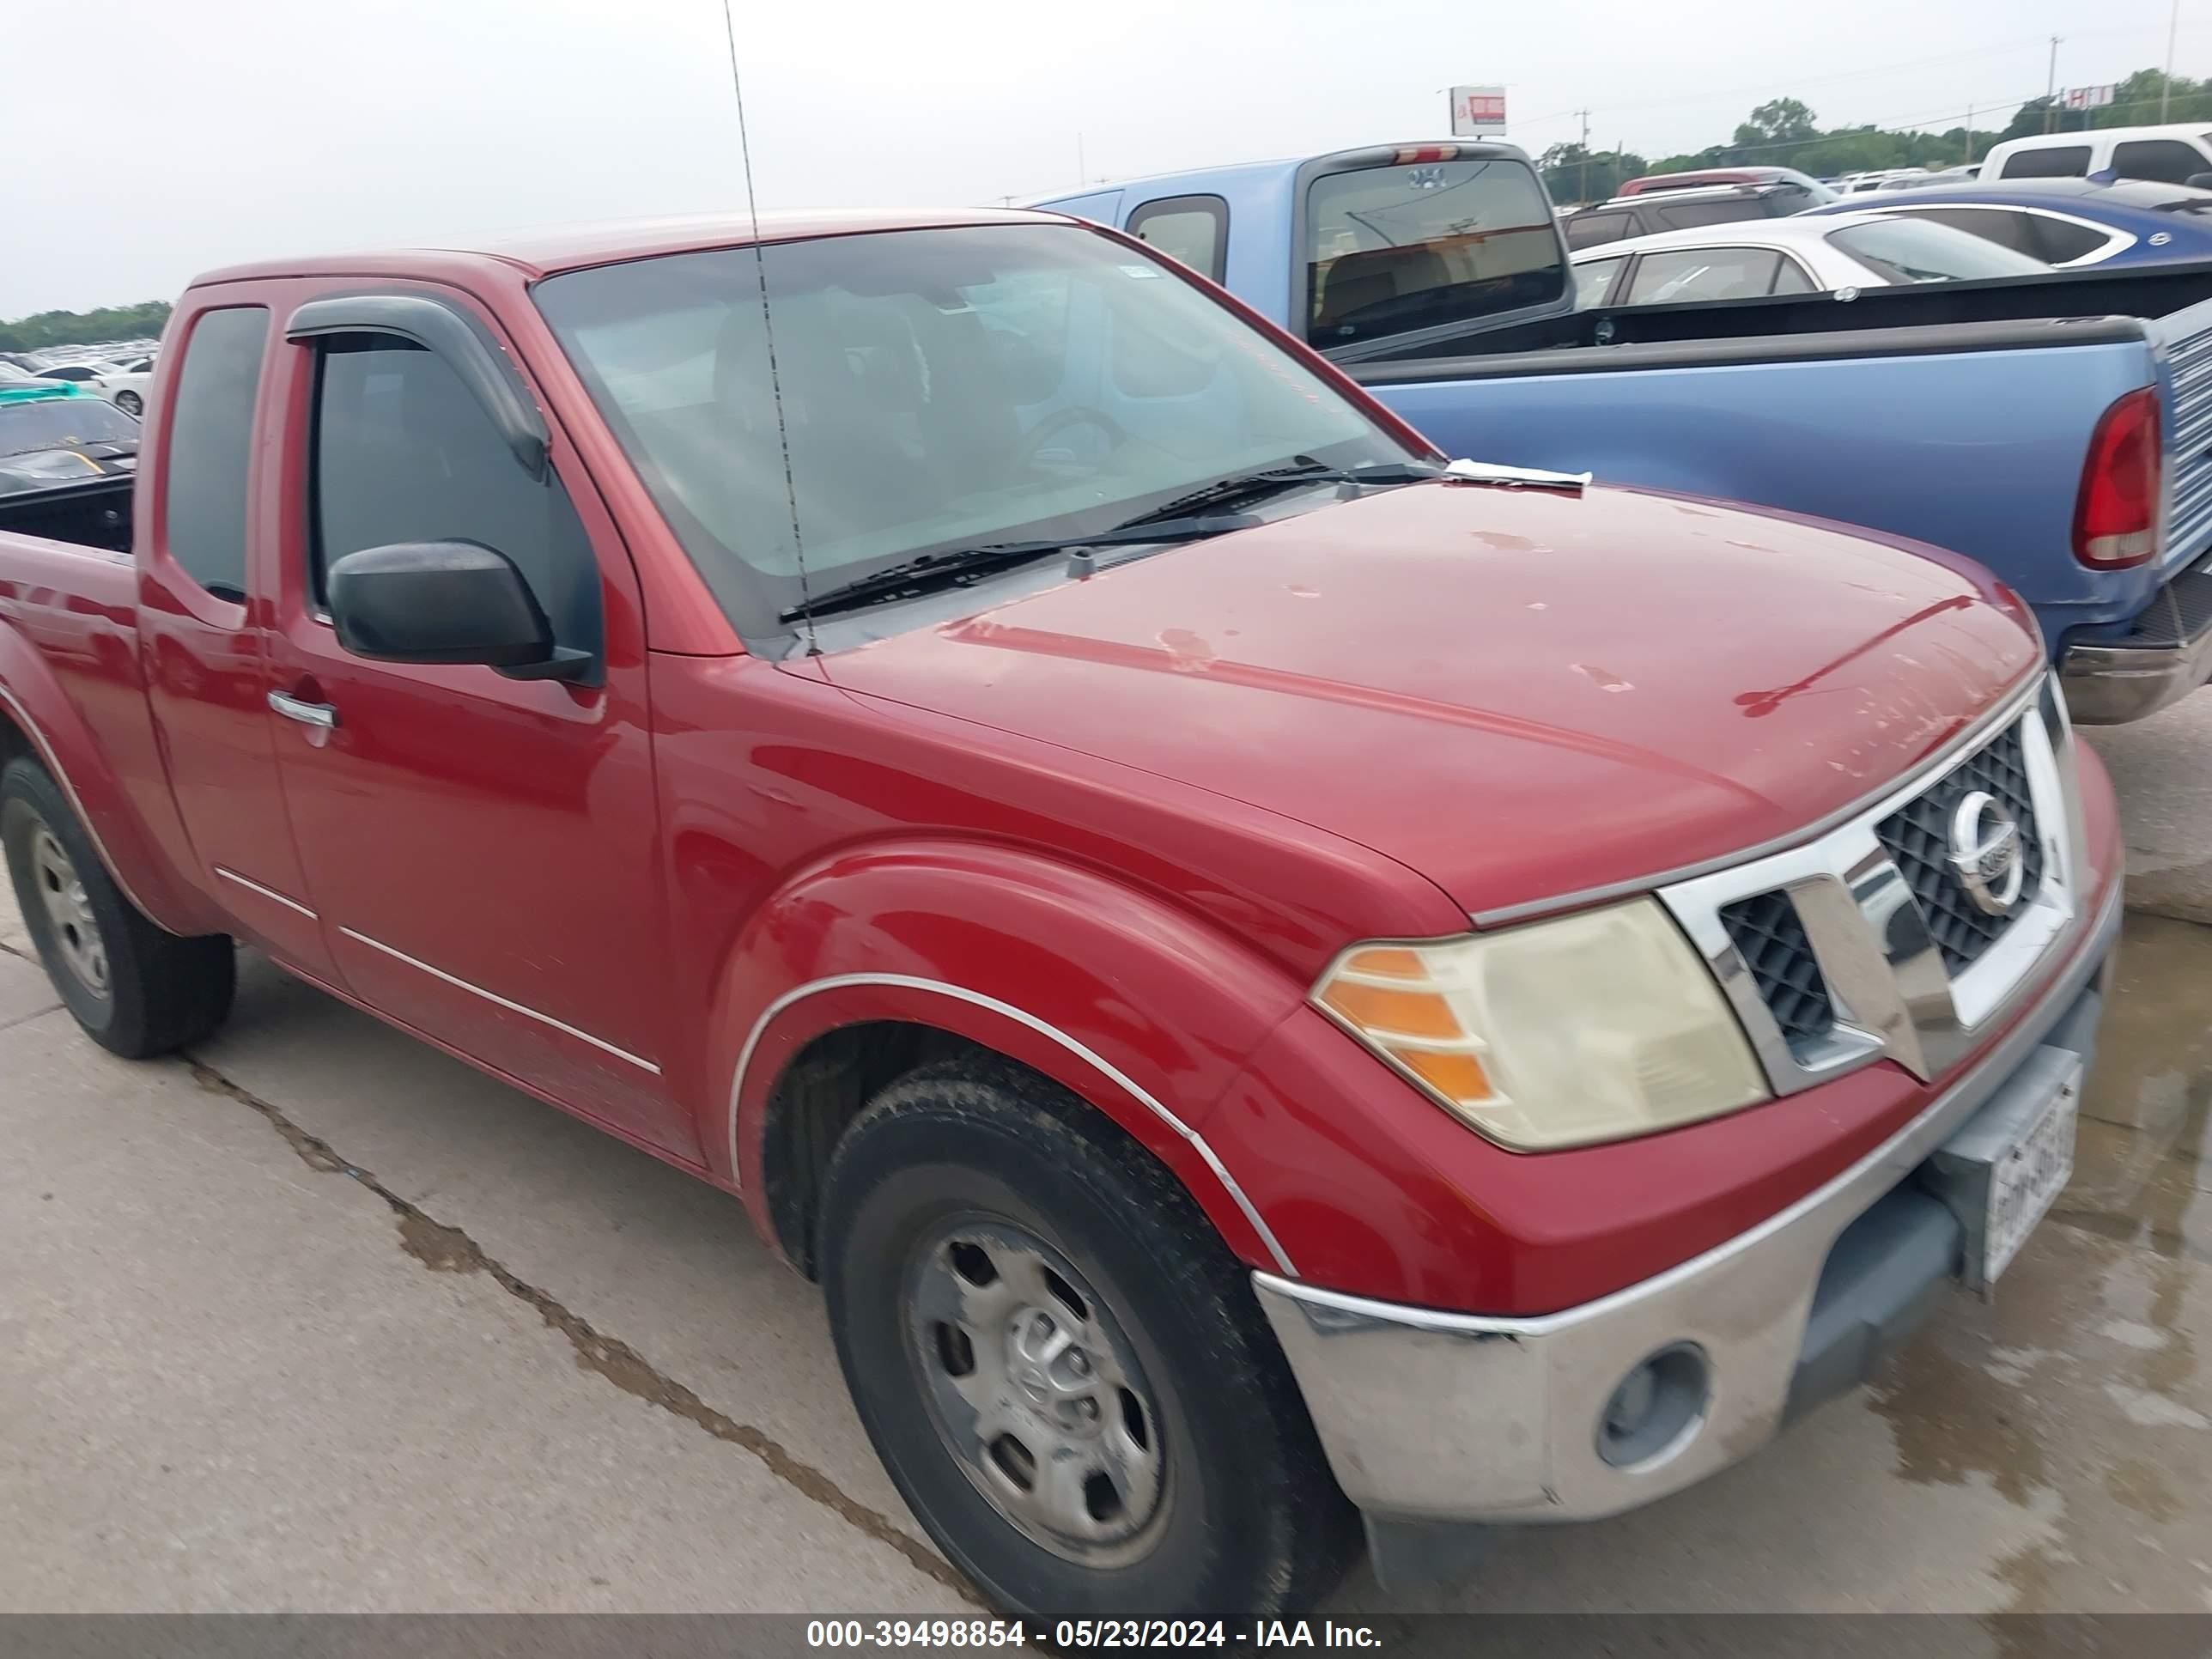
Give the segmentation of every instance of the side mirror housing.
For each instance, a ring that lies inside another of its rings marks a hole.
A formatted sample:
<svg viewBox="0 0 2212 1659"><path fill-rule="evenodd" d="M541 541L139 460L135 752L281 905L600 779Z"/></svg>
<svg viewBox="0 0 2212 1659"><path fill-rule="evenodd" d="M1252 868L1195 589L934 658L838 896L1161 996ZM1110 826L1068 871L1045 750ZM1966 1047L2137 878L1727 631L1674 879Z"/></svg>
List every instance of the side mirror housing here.
<svg viewBox="0 0 2212 1659"><path fill-rule="evenodd" d="M328 571L328 603L337 640L349 653L369 659L404 663L488 665L516 678L580 678L592 665L587 653L556 646L551 625L526 580L506 555L472 541L399 543L360 550L339 558Z"/></svg>
<svg viewBox="0 0 2212 1659"><path fill-rule="evenodd" d="M2191 175L2185 181L2186 187L2203 189L2212 189L2212 171Z"/></svg>

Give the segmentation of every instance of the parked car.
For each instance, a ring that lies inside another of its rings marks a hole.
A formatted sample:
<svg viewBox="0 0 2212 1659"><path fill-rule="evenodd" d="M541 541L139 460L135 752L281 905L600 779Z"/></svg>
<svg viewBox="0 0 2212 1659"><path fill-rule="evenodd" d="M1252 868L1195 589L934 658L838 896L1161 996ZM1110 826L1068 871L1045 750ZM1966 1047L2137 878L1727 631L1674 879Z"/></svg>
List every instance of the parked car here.
<svg viewBox="0 0 2212 1659"><path fill-rule="evenodd" d="M2116 178L2185 185L2212 172L2212 131L2201 123L2177 123L2038 135L2005 141L1993 146L1983 160L1981 179L1987 181L2067 177L2088 177L2108 173Z"/></svg>
<svg viewBox="0 0 2212 1659"><path fill-rule="evenodd" d="M155 357L149 354L121 361L89 383L94 389L133 417L143 415L145 397L152 381Z"/></svg>
<svg viewBox="0 0 2212 1659"><path fill-rule="evenodd" d="M1720 185L1784 185L1803 192L1806 204L1816 204L1837 199L1830 181L1814 179L1797 169L1778 166L1708 168L1643 176L1626 181L1618 192L1622 198Z"/></svg>
<svg viewBox="0 0 2212 1659"><path fill-rule="evenodd" d="M2123 854L2109 783L2069 731L2027 611L1984 570L1802 520L1480 467L1457 468L1332 369L1138 240L1048 216L975 211L649 223L462 250L262 264L203 278L176 309L131 560L0 526L0 836L35 949L85 1034L125 1056L196 1042L229 1006L237 938L303 977L738 1195L771 1246L819 1280L858 1411L908 1506L991 1603L1028 1618L1165 1616L1249 1625L1324 1595L1365 1517L1380 1551L1408 1566L1448 1523L1602 1516L1675 1491L1741 1458L1813 1401L1854 1384L1954 1279L1993 1280L2057 1194L2118 916ZM1383 178L1322 192L1317 236L1348 206L1395 230L1426 222ZM1541 263L1474 228L1449 251L1507 284ZM1451 214L1485 212L1463 167Z"/></svg>
<svg viewBox="0 0 2212 1659"><path fill-rule="evenodd" d="M2110 723L2152 713L2212 675L2212 454L2197 436L2212 398L2212 270L2173 267L1862 288L1850 304L1823 295L1577 311L1559 237L1525 155L1510 145L1380 146L1295 161L1159 175L1036 204L1139 230L1172 213L1206 227L1200 266L1266 317L1307 339L1452 453L1785 508L1948 547L1984 562L2027 597L2081 718ZM1961 488L1966 456L1984 483Z"/></svg>
<svg viewBox="0 0 2212 1659"><path fill-rule="evenodd" d="M1824 210L1820 215L1666 233L1583 251L1572 255L1578 304L1634 306L1854 289L1895 283L1972 280L2048 273L2049 264L1963 231L1906 216L1858 211L1831 216Z"/></svg>
<svg viewBox="0 0 2212 1659"><path fill-rule="evenodd" d="M2212 258L2212 190L2142 182L2101 184L2077 179L2026 179L1994 183L1934 187L1844 204L1844 210L1915 217L1949 226L2061 268L2170 263ZM1833 214L1837 209L1814 209L1808 218Z"/></svg>
<svg viewBox="0 0 2212 1659"><path fill-rule="evenodd" d="M73 385L89 386L117 366L110 364L95 362L70 362L46 366L33 372L41 379Z"/></svg>
<svg viewBox="0 0 2212 1659"><path fill-rule="evenodd" d="M138 422L98 397L66 384L9 383L0 384L0 495L46 489L58 483L75 483L91 478L131 476L135 470L141 434Z"/></svg>
<svg viewBox="0 0 2212 1659"><path fill-rule="evenodd" d="M1664 232L1753 220L1782 218L1814 204L1815 199L1798 186L1786 184L1757 184L1676 190L1618 198L1567 215L1561 223L1570 249L1580 249Z"/></svg>
<svg viewBox="0 0 2212 1659"><path fill-rule="evenodd" d="M1839 196L1845 197L1925 182L1929 177L1926 168L1914 167L1868 170L1844 175L1835 185Z"/></svg>

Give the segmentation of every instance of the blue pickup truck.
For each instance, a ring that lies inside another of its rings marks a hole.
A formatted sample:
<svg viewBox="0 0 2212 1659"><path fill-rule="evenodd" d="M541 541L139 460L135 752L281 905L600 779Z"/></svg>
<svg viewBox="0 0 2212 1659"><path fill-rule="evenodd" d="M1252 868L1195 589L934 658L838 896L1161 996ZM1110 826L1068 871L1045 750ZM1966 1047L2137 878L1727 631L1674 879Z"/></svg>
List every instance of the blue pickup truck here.
<svg viewBox="0 0 2212 1659"><path fill-rule="evenodd" d="M1127 230L1224 286L1267 318L1316 348L1453 455L1747 502L1866 526L1973 556L2007 580L2033 607L2078 720L2105 724L2141 718L2205 682L2212 660L2212 263L1677 305L1578 311L1552 204L1524 153L1506 144L1462 142L1396 145L1165 175L1032 204Z"/></svg>

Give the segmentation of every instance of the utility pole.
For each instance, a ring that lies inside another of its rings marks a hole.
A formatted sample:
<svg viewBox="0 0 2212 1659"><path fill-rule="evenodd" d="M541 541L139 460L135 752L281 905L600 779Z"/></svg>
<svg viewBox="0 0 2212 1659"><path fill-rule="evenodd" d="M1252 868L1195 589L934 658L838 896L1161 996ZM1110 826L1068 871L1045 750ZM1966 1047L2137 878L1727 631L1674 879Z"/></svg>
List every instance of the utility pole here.
<svg viewBox="0 0 2212 1659"><path fill-rule="evenodd" d="M1589 198L1588 191L1589 112L1585 109L1578 112L1581 122L1581 141L1579 148L1581 155L1581 174L1577 195L1585 204Z"/></svg>
<svg viewBox="0 0 2212 1659"><path fill-rule="evenodd" d="M2173 0L2170 17L2168 51L2161 90L2160 123L2165 124L2167 120L2176 50L2180 0Z"/></svg>
<svg viewBox="0 0 2212 1659"><path fill-rule="evenodd" d="M2050 39L2050 64L2046 97L2046 106L2045 132L2047 134L2053 131L2056 113L2056 56L2062 38L2054 34Z"/></svg>
<svg viewBox="0 0 2212 1659"><path fill-rule="evenodd" d="M1973 152L1975 148L1972 125L1974 112L1972 106L1969 106L1966 113L1965 140L1965 153L1962 164L1971 165L1974 159Z"/></svg>

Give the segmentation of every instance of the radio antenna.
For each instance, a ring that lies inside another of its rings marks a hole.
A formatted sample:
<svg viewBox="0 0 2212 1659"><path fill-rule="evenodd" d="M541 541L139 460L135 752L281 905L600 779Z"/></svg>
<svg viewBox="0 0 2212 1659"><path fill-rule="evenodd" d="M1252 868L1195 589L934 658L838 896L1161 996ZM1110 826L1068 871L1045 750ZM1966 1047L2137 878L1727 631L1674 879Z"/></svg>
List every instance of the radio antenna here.
<svg viewBox="0 0 2212 1659"><path fill-rule="evenodd" d="M803 543L792 454L782 398L755 189L731 0L721 0L728 58L738 124L742 169L760 293L763 337L793 538L793 549L806 633L806 654L820 655L811 606L811 587L804 560Z"/></svg>

